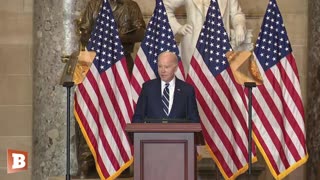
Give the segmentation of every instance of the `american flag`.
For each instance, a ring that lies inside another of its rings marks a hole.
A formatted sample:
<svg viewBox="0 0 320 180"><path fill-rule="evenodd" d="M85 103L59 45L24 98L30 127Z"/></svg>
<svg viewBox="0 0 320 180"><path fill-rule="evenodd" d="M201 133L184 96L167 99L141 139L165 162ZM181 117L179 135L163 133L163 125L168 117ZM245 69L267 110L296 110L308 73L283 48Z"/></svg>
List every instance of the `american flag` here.
<svg viewBox="0 0 320 180"><path fill-rule="evenodd" d="M131 80L132 90L132 94L134 102L136 103L138 99L143 83L151 79L158 77L157 64L157 59L158 55L162 52L167 51L173 52L179 57L179 52L171 27L170 27L166 11L162 0L156 0L156 6L150 21L149 21L145 37L141 44L140 48L137 53L134 66ZM175 75L180 79L184 80L184 72L182 64L180 57L179 60L179 67Z"/></svg>
<svg viewBox="0 0 320 180"><path fill-rule="evenodd" d="M266 161L273 175L277 179L282 179L292 171L307 161L308 156L306 149L304 117L304 110L301 95L299 77L297 67L293 56L291 47L281 15L275 0L270 0L266 11L254 52L255 56L258 61L258 66L261 73L262 73L263 85L259 86L253 90L253 128L255 137L255 141Z"/></svg>
<svg viewBox="0 0 320 180"><path fill-rule="evenodd" d="M218 4L216 0L211 0L209 8L195 50L190 63L190 69L187 78L187 82L191 83L195 87L203 134L210 152L225 179L234 179L248 168L248 128L247 119L248 115L246 105L246 99L244 91L244 87L236 83L226 56L227 52L232 50L228 40L228 36L224 27Z"/></svg>
<svg viewBox="0 0 320 180"><path fill-rule="evenodd" d="M130 123L130 120L133 114L133 106L129 78L129 74L127 68L126 61L114 18L108 1L104 0L93 31L87 46L88 51L96 51L96 56L90 69L84 81L78 85L75 94L75 103L74 112L83 134L90 148L95 159L97 170L101 179L113 179L119 175L122 171L133 162L131 146L128 141L125 130L126 123Z"/></svg>

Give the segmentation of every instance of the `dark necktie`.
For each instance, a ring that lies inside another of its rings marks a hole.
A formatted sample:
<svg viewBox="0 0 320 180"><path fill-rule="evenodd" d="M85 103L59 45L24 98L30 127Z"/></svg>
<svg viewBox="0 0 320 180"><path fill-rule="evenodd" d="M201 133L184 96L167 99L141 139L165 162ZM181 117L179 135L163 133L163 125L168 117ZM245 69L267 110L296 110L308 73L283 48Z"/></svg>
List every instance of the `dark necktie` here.
<svg viewBox="0 0 320 180"><path fill-rule="evenodd" d="M169 84L170 83L166 83L165 85L165 89L164 87L162 98L163 110L168 117L169 114L169 86L168 88Z"/></svg>

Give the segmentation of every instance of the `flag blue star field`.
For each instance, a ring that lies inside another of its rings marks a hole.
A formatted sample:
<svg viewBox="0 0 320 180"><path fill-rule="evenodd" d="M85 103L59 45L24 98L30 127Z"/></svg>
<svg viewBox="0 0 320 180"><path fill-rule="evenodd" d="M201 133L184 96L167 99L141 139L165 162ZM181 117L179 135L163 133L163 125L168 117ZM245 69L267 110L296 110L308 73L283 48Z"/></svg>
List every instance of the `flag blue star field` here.
<svg viewBox="0 0 320 180"><path fill-rule="evenodd" d="M133 113L133 105L131 93L131 88L129 80L129 75L123 50L111 8L107 0L103 0L103 5L97 18L96 23L87 46L88 51L95 51L96 55L92 65L86 77L82 83L78 85L75 94L75 98L74 113L78 123L94 157L98 173L101 179L114 179L127 167L133 162L132 151L131 146L128 141L125 130L126 123L129 123Z"/></svg>
<svg viewBox="0 0 320 180"><path fill-rule="evenodd" d="M131 77L132 93L133 99L135 103L137 102L143 83L151 79L158 77L157 64L157 58L160 53L166 51L174 52L179 58L179 67L175 75L180 79L184 80L184 72L182 63L179 54L179 50L176 43L172 30L170 26L165 7L162 0L156 0L156 6L147 28L145 37L142 42L139 50L138 50L136 58L134 62L133 72Z"/></svg>
<svg viewBox="0 0 320 180"><path fill-rule="evenodd" d="M258 61L258 66L264 83L253 90L253 127L256 143L267 163L271 172L275 179L282 179L292 171L307 161L308 156L306 149L304 110L301 95L300 85L298 71L284 24L279 9L275 0L270 0L268 5L254 51L254 55Z"/></svg>
<svg viewBox="0 0 320 180"><path fill-rule="evenodd" d="M203 134L207 144L209 151L225 179L234 179L248 168L248 134L247 117L248 117L244 87L236 83L226 56L227 52L232 50L227 33L224 27L218 4L216 0L211 0L207 15L198 40L195 51L191 59L189 72L186 81L190 83L195 87Z"/></svg>

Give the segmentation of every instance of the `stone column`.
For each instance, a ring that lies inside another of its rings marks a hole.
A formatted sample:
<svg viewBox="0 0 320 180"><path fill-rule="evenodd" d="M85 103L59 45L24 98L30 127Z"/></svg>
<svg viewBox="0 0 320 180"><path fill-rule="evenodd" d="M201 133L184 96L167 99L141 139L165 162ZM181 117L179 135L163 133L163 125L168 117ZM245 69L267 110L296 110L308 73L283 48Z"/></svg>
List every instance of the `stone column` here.
<svg viewBox="0 0 320 180"><path fill-rule="evenodd" d="M320 179L320 1L316 0L309 0L309 18L308 32L309 36L308 39L309 43L308 46L309 50L308 65L308 91L307 95L308 101L306 109L308 110L306 114L307 118L307 144L309 156L307 172L307 179Z"/></svg>
<svg viewBox="0 0 320 180"><path fill-rule="evenodd" d="M78 50L78 39L75 33L75 24L74 20L79 17L88 0L61 0L57 1L41 0L34 0L34 27L33 31L34 41L33 76L33 148L32 171L32 180L44 180L51 176L66 176L66 122L67 116L66 101L67 103L66 89L59 84L65 63L64 65L61 61L61 55L69 55L74 51ZM71 173L73 174L77 169L74 136L74 120L72 117L71 122L72 129L71 134Z"/></svg>

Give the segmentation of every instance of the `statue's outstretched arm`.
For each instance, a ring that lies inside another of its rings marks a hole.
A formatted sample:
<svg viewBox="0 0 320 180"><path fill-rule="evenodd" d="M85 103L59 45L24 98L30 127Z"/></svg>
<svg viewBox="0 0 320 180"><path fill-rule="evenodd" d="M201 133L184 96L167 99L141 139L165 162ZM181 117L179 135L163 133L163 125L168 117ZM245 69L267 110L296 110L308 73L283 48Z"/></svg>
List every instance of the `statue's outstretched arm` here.
<svg viewBox="0 0 320 180"><path fill-rule="evenodd" d="M141 42L143 40L145 32L145 28L139 28L137 29L133 30L135 31L128 32L125 34L120 34L120 38L122 43L128 43Z"/></svg>
<svg viewBox="0 0 320 180"><path fill-rule="evenodd" d="M169 22L174 34L179 34L184 35L188 33L192 33L192 25L188 24L185 24L183 25L179 23L174 13L177 8L182 6L185 5L186 1L187 0L163 0L164 5L166 9Z"/></svg>

